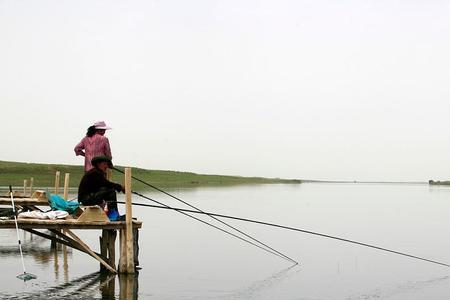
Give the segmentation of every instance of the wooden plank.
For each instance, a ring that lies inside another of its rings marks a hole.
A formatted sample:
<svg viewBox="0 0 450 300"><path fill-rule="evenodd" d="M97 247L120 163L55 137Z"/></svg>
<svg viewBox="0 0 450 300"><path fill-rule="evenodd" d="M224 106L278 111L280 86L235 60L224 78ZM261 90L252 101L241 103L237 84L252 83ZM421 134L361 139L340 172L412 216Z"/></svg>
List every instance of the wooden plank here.
<svg viewBox="0 0 450 300"><path fill-rule="evenodd" d="M69 237L67 236L61 236L61 233L57 232L59 233L57 234L66 239L64 240L44 233L36 230L30 229L23 229L26 231L39 236L56 242L73 248L80 251L85 253L91 256L91 254L89 253L84 249L75 241ZM93 252L99 256L101 255L95 252Z"/></svg>
<svg viewBox="0 0 450 300"><path fill-rule="evenodd" d="M22 229L24 230L31 233L39 236L56 242L70 247L74 248L83 252L87 252L82 249L83 248L78 248L77 246L62 239L44 233L33 229Z"/></svg>
<svg viewBox="0 0 450 300"><path fill-rule="evenodd" d="M118 272L113 268L99 256L94 252L77 236L70 230L68 228L67 233L69 235L77 242L89 253L95 258L107 269L111 272L116 274Z"/></svg>
<svg viewBox="0 0 450 300"><path fill-rule="evenodd" d="M51 229L49 230L57 236L58 236L62 238L69 243L68 247L69 246L80 251L92 256L91 254L84 249L80 243L72 238L66 234L63 233L58 230ZM106 257L104 257L100 254L94 251L93 251L95 254L105 260L106 260Z"/></svg>
<svg viewBox="0 0 450 300"><path fill-rule="evenodd" d="M24 183L23 194L26 195L27 181L28 180L24 179Z"/></svg>
<svg viewBox="0 0 450 300"><path fill-rule="evenodd" d="M126 224L124 221L96 222L78 222L75 220L48 220L26 219L17 219L18 227L24 229L28 228L35 229L120 229L125 228ZM0 220L0 229L6 229L15 228L14 220ZM141 228L143 222L133 220L133 228Z"/></svg>
<svg viewBox="0 0 450 300"><path fill-rule="evenodd" d="M87 254L99 261L104 270L105 268L109 270L110 270L108 267L103 264L102 265L102 260L107 263L108 259L107 257L103 255L93 251L85 244L74 234L72 233L75 236L72 238L65 234L57 230L49 230L53 233L61 237L67 241L62 241L62 245L67 243L71 247ZM38 233L38 235L46 235L37 231L33 231ZM115 269L115 265L111 265L111 269ZM52 239L52 236L47 235L47 239L48 238ZM112 272L116 274L118 272ZM76 240L74 238L75 238L77 238Z"/></svg>
<svg viewBox="0 0 450 300"><path fill-rule="evenodd" d="M48 202L46 199L30 198L29 197L23 198L16 198L15 196L14 200L15 204L23 206L29 205L33 205L48 206ZM6 205L11 204L11 199L6 197L0 197L0 205Z"/></svg>

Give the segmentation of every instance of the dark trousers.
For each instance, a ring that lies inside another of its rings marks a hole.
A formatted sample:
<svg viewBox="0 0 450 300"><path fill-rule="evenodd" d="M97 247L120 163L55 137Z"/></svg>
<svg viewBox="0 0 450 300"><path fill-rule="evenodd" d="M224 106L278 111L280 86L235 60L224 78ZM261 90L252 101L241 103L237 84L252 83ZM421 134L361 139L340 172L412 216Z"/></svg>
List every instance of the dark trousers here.
<svg viewBox="0 0 450 300"><path fill-rule="evenodd" d="M108 205L109 209L116 209L117 211L117 200L116 191L112 188L101 187L99 191L98 192L80 196L78 200L84 205L99 205L103 204L103 201L106 201Z"/></svg>

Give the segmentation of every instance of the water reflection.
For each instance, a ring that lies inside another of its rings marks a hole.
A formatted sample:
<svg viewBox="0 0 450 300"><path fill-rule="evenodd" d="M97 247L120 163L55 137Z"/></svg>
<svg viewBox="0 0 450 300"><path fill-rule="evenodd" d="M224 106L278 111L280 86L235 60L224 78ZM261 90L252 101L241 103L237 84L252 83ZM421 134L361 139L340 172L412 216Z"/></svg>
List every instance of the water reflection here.
<svg viewBox="0 0 450 300"><path fill-rule="evenodd" d="M357 295L349 297L345 300L358 300L381 299L390 298L398 295L402 297L402 295L412 290L416 291L422 289L433 287L443 281L448 280L450 276L442 276L444 277L435 278L427 280L419 281L409 281L402 284L395 285L387 287L379 288L368 292L361 295Z"/></svg>
<svg viewBox="0 0 450 300"><path fill-rule="evenodd" d="M265 279L257 281L231 294L226 297L228 299L258 299L260 294L265 290L269 289L275 285L280 283L280 282L289 278L300 271L300 267L297 265L293 265L276 273L271 275Z"/></svg>
<svg viewBox="0 0 450 300"><path fill-rule="evenodd" d="M98 262L82 252L67 250L65 259L64 251L57 249L57 256L50 249L50 241L28 234L24 244L27 268L39 277L25 284L14 276L20 272L0 272L1 289L0 299L17 299L42 298L44 293L47 299L137 299L139 291L141 299L250 299L267 300L278 299L305 300L344 299L447 300L450 283L447 269L333 241L247 224L236 224L239 228L245 230L302 260L302 266L281 271L282 262L256 250L231 242L220 234L181 216L144 208L136 208L133 212L137 218L145 222L140 240L142 270L139 276L140 286L137 277L103 275L98 273L84 275L98 270ZM305 184L300 187L284 186L266 186L205 189L178 192L180 198L185 199L207 211L240 216L296 227L306 228L376 244L448 262L449 239L442 238L442 233L450 227L448 203L450 188L429 190L426 185ZM15 231L1 230L0 260L6 270L19 270L19 255ZM82 231L83 240L93 247L98 245L98 231ZM176 204L150 193L145 195L166 202L171 206ZM36 262L42 266L32 266Z"/></svg>
<svg viewBox="0 0 450 300"><path fill-rule="evenodd" d="M63 254L64 258L64 264L67 264L67 259L72 256L72 248L64 248L60 245L52 249L47 239L35 235L24 231L23 237L21 238L22 242L22 250L24 257L31 257L37 262L42 265L49 265L53 260L57 266L58 262L58 254ZM0 258L20 257L20 253L17 244L0 247Z"/></svg>
<svg viewBox="0 0 450 300"><path fill-rule="evenodd" d="M139 274L138 272L135 274L120 274L118 275L119 279L120 298L118 299L138 299L138 278ZM109 299L113 299L115 298L111 298Z"/></svg>
<svg viewBox="0 0 450 300"><path fill-rule="evenodd" d="M45 285L45 281L36 281L32 284L39 289L32 292L21 292L11 295L0 292L0 299L60 299L65 297L72 299L105 299L109 300L122 299L138 299L138 273L134 274L121 274L117 276L108 272L95 272L69 281L69 264L68 260L72 258L72 248L60 244L52 245L47 239L24 231L22 247L24 257L32 258L36 262L42 266L46 266L53 269L55 275L55 279L59 281L61 268L62 266L63 277L64 283L49 287ZM13 245L5 245L0 247L0 258L10 259L13 257L20 257L17 244ZM118 294L116 294L116 279L118 282ZM48 230L47 234L51 234Z"/></svg>
<svg viewBox="0 0 450 300"><path fill-rule="evenodd" d="M104 299L108 300L125 299L138 299L138 274L116 275L104 272L96 272L83 276L65 283L30 293L19 293L15 295L0 294L1 299L21 300L24 299L60 299L64 298L77 299ZM119 282L119 295L115 295L116 277Z"/></svg>

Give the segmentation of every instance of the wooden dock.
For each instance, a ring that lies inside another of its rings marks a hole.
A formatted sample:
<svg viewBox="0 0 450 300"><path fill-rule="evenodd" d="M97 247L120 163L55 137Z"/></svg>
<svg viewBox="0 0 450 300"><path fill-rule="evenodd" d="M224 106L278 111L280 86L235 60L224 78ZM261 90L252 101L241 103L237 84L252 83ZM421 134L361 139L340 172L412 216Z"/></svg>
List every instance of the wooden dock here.
<svg viewBox="0 0 450 300"><path fill-rule="evenodd" d="M19 228L50 240L54 243L57 243L74 248L91 256L100 262L102 270L107 270L112 273L124 273L131 274L135 272L135 261L137 254L134 248L138 245L134 245L133 233L142 228L142 222L137 220L132 220L131 189L131 169L126 167L125 172L126 206L126 221L105 221L104 217L97 220L91 219L83 222L83 218L73 218L53 220L25 219L17 219ZM71 230L101 230L100 243L100 253L96 253ZM32 207L37 209L38 206L49 206L47 199L39 198L26 197L26 187L24 187L24 196L20 197L14 198L15 207ZM15 224L14 220L0 220L0 229L10 229L15 228ZM120 254L118 263L116 266L116 255L115 250L117 231L119 231L120 243ZM4 197L0 197L0 205L11 205L11 198ZM66 174L64 197L67 201L67 194L69 175ZM55 182L55 192L58 192L59 186L59 172L57 172ZM39 231L43 229L47 230L51 233ZM30 196L32 193L32 187L30 187Z"/></svg>

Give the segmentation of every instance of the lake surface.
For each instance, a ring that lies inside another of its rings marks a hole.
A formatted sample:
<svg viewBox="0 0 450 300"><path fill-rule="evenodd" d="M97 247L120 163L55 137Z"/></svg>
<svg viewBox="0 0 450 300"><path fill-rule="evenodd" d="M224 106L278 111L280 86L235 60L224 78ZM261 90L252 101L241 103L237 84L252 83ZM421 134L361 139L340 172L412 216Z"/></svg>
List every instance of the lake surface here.
<svg viewBox="0 0 450 300"><path fill-rule="evenodd" d="M448 299L450 294L450 268L317 236L231 220L226 221L283 253L299 261L300 265L293 267L291 263L173 211L134 206L134 215L144 221L140 236L140 262L143 269L133 278L135 299L287 299L296 300L349 299L432 300ZM450 188L415 184L340 184L306 183L299 185L260 185L217 188L204 188L169 191L178 197L207 211L265 221L351 239L450 264ZM98 263L90 257L76 250L65 252L51 250L49 241L21 232L27 271L39 277L25 283L14 277L22 272L15 230L1 230L0 235L1 242L0 253L0 299L44 298L49 299L118 299L121 292L118 277L100 276ZM97 252L99 231L76 231ZM184 207L174 200L149 190L146 195L172 206ZM152 204L147 200L134 196L132 201Z"/></svg>

